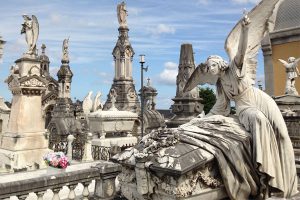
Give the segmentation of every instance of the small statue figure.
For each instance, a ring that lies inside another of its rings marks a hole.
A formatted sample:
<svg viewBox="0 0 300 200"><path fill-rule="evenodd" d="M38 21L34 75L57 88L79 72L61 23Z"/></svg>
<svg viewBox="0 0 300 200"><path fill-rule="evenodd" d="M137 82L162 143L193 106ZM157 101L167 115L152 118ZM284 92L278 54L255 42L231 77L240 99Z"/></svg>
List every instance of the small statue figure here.
<svg viewBox="0 0 300 200"><path fill-rule="evenodd" d="M114 111L118 110L115 106L117 95L117 93L115 89L111 89L110 93L109 96L110 94L111 104L111 108L108 110L113 111Z"/></svg>
<svg viewBox="0 0 300 200"><path fill-rule="evenodd" d="M295 78L296 78L300 75L297 67L300 60L300 58L296 59L294 58L296 57L289 57L287 63L285 60L279 59L278 60L285 66L286 70L286 89L285 94L289 94L298 95L298 93L295 87Z"/></svg>
<svg viewBox="0 0 300 200"><path fill-rule="evenodd" d="M126 8L126 5L124 1L122 3L118 4L117 9L118 19L118 23L119 21L120 26L125 27L127 26L127 21L126 17L128 16Z"/></svg>
<svg viewBox="0 0 300 200"><path fill-rule="evenodd" d="M84 114L89 114L91 112L93 104L92 98L91 97L93 92L91 91L90 91L83 101L82 107L83 109Z"/></svg>
<svg viewBox="0 0 300 200"><path fill-rule="evenodd" d="M68 49L69 45L69 38L63 40L62 53L63 53L62 58L62 62L65 63L69 63L69 53Z"/></svg>
<svg viewBox="0 0 300 200"><path fill-rule="evenodd" d="M24 22L22 25L21 34L25 34L25 38L28 46L28 51L26 54L32 55L36 55L36 44L39 33L39 25L36 16L32 15L32 18L31 18L27 15L23 15L24 21Z"/></svg>
<svg viewBox="0 0 300 200"><path fill-rule="evenodd" d="M101 99L102 93L100 92L98 92L94 99L93 107L92 111L95 112L99 110L102 110L103 109L103 105L101 101Z"/></svg>

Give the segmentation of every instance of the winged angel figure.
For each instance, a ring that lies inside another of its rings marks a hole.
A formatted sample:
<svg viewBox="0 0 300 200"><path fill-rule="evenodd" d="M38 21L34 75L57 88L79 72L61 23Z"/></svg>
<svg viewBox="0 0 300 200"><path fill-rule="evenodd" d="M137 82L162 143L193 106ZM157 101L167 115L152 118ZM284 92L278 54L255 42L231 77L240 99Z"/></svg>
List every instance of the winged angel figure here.
<svg viewBox="0 0 300 200"><path fill-rule="evenodd" d="M22 25L21 34L25 34L25 38L28 46L28 50L27 54L32 55L32 54L36 54L36 43L38 38L39 32L39 26L38 21L35 15L32 15L31 19L28 15L23 14L24 22Z"/></svg>
<svg viewBox="0 0 300 200"><path fill-rule="evenodd" d="M286 89L285 93L288 94L298 95L298 93L295 87L295 77L296 79L299 75L299 71L297 67L300 60L300 58L296 59L295 57L289 57L287 63L285 60L279 59L278 60L285 66L286 70Z"/></svg>
<svg viewBox="0 0 300 200"><path fill-rule="evenodd" d="M262 0L258 5L241 19L233 29L229 35L225 43L225 48L231 61L228 63L219 56L209 56L206 61L198 66L193 73L185 86L184 91L189 91L199 84L216 84L217 90L217 100L210 112L205 116L216 115L221 115L228 116L230 113L230 101L234 101L236 106L238 118L240 122L252 135L253 141L252 146L253 150L253 164L260 178L260 188L265 188L266 193L280 193L280 197L290 197L297 192L297 180L293 148L288 133L287 128L279 109L273 99L262 91L254 87L248 72L256 69L256 56L260 47L260 43L267 28L267 21L271 15L278 0ZM232 189L234 187L231 183ZM238 188L238 191L242 188Z"/></svg>

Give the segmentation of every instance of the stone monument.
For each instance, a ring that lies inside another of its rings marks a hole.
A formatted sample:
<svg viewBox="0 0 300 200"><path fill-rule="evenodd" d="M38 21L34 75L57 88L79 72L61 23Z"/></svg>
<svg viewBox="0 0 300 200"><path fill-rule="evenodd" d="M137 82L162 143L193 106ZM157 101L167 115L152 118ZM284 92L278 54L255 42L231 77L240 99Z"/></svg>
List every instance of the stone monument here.
<svg viewBox="0 0 300 200"><path fill-rule="evenodd" d="M137 112L140 107L139 100L136 92L135 87L132 76L132 60L134 55L134 51L130 43L128 35L127 16L126 5L123 1L122 3L118 5L117 11L119 24L119 35L118 40L114 48L112 53L114 58L115 68L115 74L112 86L111 85L111 90L114 89L118 95L115 104L116 108L121 111L130 111ZM111 106L111 99L108 93L106 102L103 110L109 110Z"/></svg>
<svg viewBox="0 0 300 200"><path fill-rule="evenodd" d="M121 191L127 199L135 199L142 200L150 198L155 200L188 199L223 199L227 197L231 199L266 199L270 197L279 198L291 198L298 193L297 186L297 178L292 145L288 133L286 126L279 109L271 97L252 85L253 81L248 74L249 63L254 63L252 55L256 55L259 49L259 45L266 29L266 21L272 13L276 0L262 0L255 8L241 19L233 29L226 40L225 46L230 59L229 64L219 56L213 55L197 67L187 82L183 91L189 91L199 84L216 84L218 94L216 103L206 116L195 118L175 129L163 129L154 131L142 138L138 145L115 156L113 160L122 164L122 172L119 176ZM230 116L230 101L235 101L237 116ZM215 159L218 164L211 163Z"/></svg>
<svg viewBox="0 0 300 200"><path fill-rule="evenodd" d="M187 81L195 69L194 54L193 49L191 44L182 44L181 47L177 78L176 81L177 89L175 98L171 99L175 102L172 106L172 111L174 115L170 121L167 121L167 127L176 127L189 121L196 116L201 113L203 109L203 105L200 103L201 99L199 96L199 92L197 88L195 88L188 92L183 92L183 89Z"/></svg>
<svg viewBox="0 0 300 200"><path fill-rule="evenodd" d="M41 94L45 91L46 81L44 77L42 77L40 70L40 62L38 59L36 49L36 43L39 32L39 28L37 19L33 14L31 18L27 15L23 15L25 21L21 33L26 33L26 40L28 47L28 51L19 59L15 61L17 70L10 74L6 81L13 95L12 101L11 112L7 132L2 135L0 146L0 162L1 167L11 171L39 169L45 167L45 163L43 160L43 155L51 150L48 149L48 141L46 137L42 114Z"/></svg>
<svg viewBox="0 0 300 200"><path fill-rule="evenodd" d="M55 104L52 114L52 118L47 128L50 132L50 134L66 135L70 134L71 130L70 131L72 125L75 126L75 124L74 120L75 120L73 104L72 102L70 92L71 94L71 85L73 74L70 68L68 56L65 54L68 54L68 49L65 48L66 44L65 44L68 39L65 39L63 43L63 53L61 62L62 64L60 67L59 71L57 72L58 82L58 97ZM66 130L61 128L65 127L67 129ZM54 130L58 131L59 132L55 132Z"/></svg>

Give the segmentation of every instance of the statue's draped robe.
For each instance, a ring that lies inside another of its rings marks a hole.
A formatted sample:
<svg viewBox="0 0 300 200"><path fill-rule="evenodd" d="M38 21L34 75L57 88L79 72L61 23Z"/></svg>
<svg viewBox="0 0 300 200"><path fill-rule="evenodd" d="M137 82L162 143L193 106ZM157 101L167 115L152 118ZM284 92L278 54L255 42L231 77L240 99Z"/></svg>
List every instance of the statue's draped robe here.
<svg viewBox="0 0 300 200"><path fill-rule="evenodd" d="M223 72L217 82L217 102L211 110L211 114L216 114L228 116L230 112L230 101L234 99L240 123L252 134L252 164L246 168L253 166L260 179L258 185L262 191L265 183L268 185L271 192L282 192L283 197L289 197L297 192L297 180L293 148L290 140L285 122L276 104L272 98L260 90L251 86L249 79L245 74L245 65L240 70L232 61L229 68ZM254 191L258 188L253 187L253 182L256 182L255 177L248 177L251 170L242 170L243 174L233 175L234 178L238 179L238 183L230 178L220 170L223 178L226 189L232 199L244 199L250 194L254 194L261 191ZM236 160L235 168L239 168L244 164ZM235 182L232 185L231 181ZM241 175L242 177L237 177ZM237 159L238 157L233 158Z"/></svg>

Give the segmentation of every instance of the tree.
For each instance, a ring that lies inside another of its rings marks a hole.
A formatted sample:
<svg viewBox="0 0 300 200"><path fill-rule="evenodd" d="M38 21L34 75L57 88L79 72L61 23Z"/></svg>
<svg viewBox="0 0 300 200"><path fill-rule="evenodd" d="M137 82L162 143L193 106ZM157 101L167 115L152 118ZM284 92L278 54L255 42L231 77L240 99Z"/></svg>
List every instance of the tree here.
<svg viewBox="0 0 300 200"><path fill-rule="evenodd" d="M211 88L205 87L207 88L199 88L199 94L201 99L202 97L202 101L201 102L204 106L203 111L204 109L205 114L207 114L211 109L215 103L216 101L216 96L214 92Z"/></svg>

